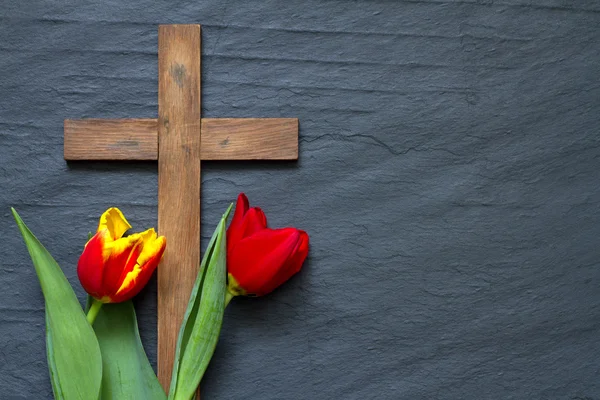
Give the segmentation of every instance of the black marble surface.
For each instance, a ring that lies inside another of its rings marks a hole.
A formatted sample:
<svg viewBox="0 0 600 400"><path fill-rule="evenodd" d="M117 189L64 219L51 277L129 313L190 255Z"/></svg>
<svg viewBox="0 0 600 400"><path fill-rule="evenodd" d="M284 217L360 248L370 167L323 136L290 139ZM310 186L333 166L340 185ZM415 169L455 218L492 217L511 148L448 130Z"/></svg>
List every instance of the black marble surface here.
<svg viewBox="0 0 600 400"><path fill-rule="evenodd" d="M203 115L207 117L298 117L300 121L300 158L298 162L203 162L203 247L223 210L242 191L264 209L272 226L294 225L310 232L312 248L304 270L274 294L261 299L236 299L227 310L219 347L201 388L206 399L600 399L600 4L597 0L223 1L0 1L0 399L47 399L52 397L45 357L43 299L29 258L9 212L13 205L60 263L83 300L74 268L87 235L107 206L120 206L137 230L157 225L157 168L155 163L66 163L63 159L63 118L148 118L157 116L157 24L162 23L202 23ZM142 336L151 362L156 365L156 279L136 300Z"/></svg>

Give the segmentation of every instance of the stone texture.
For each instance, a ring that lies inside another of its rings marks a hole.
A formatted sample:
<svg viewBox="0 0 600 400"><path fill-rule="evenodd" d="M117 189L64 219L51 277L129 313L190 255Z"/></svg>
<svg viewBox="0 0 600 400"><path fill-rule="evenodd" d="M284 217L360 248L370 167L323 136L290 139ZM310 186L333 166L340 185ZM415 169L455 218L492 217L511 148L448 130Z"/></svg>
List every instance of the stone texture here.
<svg viewBox="0 0 600 400"><path fill-rule="evenodd" d="M2 399L50 399L52 394L45 360L43 302L34 271L8 210L13 205L58 260L82 299L84 294L77 281L75 265L88 231L94 230L98 215L110 205L120 206L137 229L157 225L157 168L155 163L65 163L62 157L62 121L66 118L157 117L157 23L203 23L203 114L207 117L300 117L300 160L296 163L216 162L203 164L203 246L225 207L241 190L265 210L272 226L296 225L310 232L313 249L303 271L270 297L236 300L229 306L218 351L202 386L205 399L600 399L600 245L600 136L600 4L594 0L567 0L247 1L22 1L0 0L0 50L0 390ZM143 339L152 364L156 365L156 280L136 300Z"/></svg>

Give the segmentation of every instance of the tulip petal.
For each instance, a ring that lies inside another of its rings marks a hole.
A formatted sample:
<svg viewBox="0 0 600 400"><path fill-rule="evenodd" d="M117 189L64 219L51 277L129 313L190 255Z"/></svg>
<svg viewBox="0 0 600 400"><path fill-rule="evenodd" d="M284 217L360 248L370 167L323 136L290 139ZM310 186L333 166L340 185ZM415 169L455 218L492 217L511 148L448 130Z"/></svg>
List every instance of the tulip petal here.
<svg viewBox="0 0 600 400"><path fill-rule="evenodd" d="M242 229L241 229L243 233L242 237L246 237L251 235L258 231L267 228L267 222L266 217L263 211L258 207L252 207L246 214L243 221Z"/></svg>
<svg viewBox="0 0 600 400"><path fill-rule="evenodd" d="M247 197L244 193L240 193L237 199L236 206L233 218L232 217L231 226L241 222L242 219L249 209L249 202Z"/></svg>
<svg viewBox="0 0 600 400"><path fill-rule="evenodd" d="M104 230L95 234L86 244L78 262L77 269L78 276L81 283L86 292L97 298L103 297L104 293L102 289L102 281L104 265L103 248L107 231Z"/></svg>
<svg viewBox="0 0 600 400"><path fill-rule="evenodd" d="M282 269L297 247L300 239L300 234L298 230L293 228L273 229L267 228L241 240L229 255L228 264L228 272L234 276L240 287L250 294L261 295L267 294L276 287L271 283L281 270L285 279L279 276L279 280L285 281L295 273L290 271L283 272Z"/></svg>
<svg viewBox="0 0 600 400"><path fill-rule="evenodd" d="M126 219L121 211L117 208L113 207L108 209L107 211L103 213L100 219L98 228L97 230L98 232L104 229L108 229L113 240L116 240L122 237L125 232L129 229L131 229L131 226Z"/></svg>
<svg viewBox="0 0 600 400"><path fill-rule="evenodd" d="M150 259L154 258L157 254L163 251L166 244L166 240L164 236L158 237L153 227L144 232L140 233L143 243L143 248L141 254L138 256L137 263L142 266L147 263Z"/></svg>
<svg viewBox="0 0 600 400"><path fill-rule="evenodd" d="M143 242L140 234L134 234L127 237L119 239L115 241L106 243L104 251L108 256L105 260L105 264L103 274L103 287L106 291L107 295L111 296L116 293L126 275L135 268L139 256L142 251Z"/></svg>
<svg viewBox="0 0 600 400"><path fill-rule="evenodd" d="M228 229L226 233L227 237L226 239L227 241L228 251L238 242L242 239L243 235L243 229L244 215L248 212L249 208L249 203L248 199L244 193L239 193L235 209L235 212Z"/></svg>
<svg viewBox="0 0 600 400"><path fill-rule="evenodd" d="M309 248L309 236L305 231L299 230L299 239L295 249L293 250L292 255L286 262L276 275L273 278L268 286L262 289L270 292L287 281L290 277L299 272L308 254Z"/></svg>
<svg viewBox="0 0 600 400"><path fill-rule="evenodd" d="M144 249L138 258L138 261L132 270L125 275L119 288L113 298L113 302L119 302L137 295L148 282L153 273L156 269L164 253L166 246L166 238L162 236L157 238L150 243L144 245ZM152 251L146 249L147 245ZM148 231L141 234L145 235ZM153 229L151 231L156 235Z"/></svg>
<svg viewBox="0 0 600 400"><path fill-rule="evenodd" d="M127 273L122 281L121 285L114 295L111 298L112 302L119 303L121 298L125 298L127 294L137 286L140 286L140 291L142 286L137 284L142 282L138 279L142 272L142 268L137 264L135 264L132 270ZM133 297L134 295L130 296Z"/></svg>

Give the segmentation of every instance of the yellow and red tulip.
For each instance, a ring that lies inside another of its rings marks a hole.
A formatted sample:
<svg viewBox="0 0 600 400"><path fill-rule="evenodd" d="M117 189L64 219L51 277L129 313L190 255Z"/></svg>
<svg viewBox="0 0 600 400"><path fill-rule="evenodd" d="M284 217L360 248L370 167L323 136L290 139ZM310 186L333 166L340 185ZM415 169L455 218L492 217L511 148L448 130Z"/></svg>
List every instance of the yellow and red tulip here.
<svg viewBox="0 0 600 400"><path fill-rule="evenodd" d="M97 232L86 244L83 252L79 260L77 270L79 279L86 292L102 303L118 303L130 299L137 294L147 283L160 261L165 249L166 241L165 237L157 235L153 228L140 233L136 233L123 237L124 233L132 227L118 208L110 208L101 216Z"/></svg>

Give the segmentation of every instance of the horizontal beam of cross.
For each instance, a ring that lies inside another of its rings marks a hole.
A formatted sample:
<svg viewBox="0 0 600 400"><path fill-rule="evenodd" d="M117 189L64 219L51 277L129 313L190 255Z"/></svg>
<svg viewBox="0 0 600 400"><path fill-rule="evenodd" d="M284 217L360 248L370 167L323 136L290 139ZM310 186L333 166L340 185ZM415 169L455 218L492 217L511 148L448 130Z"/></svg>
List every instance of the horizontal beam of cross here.
<svg viewBox="0 0 600 400"><path fill-rule="evenodd" d="M298 118L201 118L201 160L296 160L298 156ZM158 160L158 119L82 119L82 120L64 120L64 160Z"/></svg>

